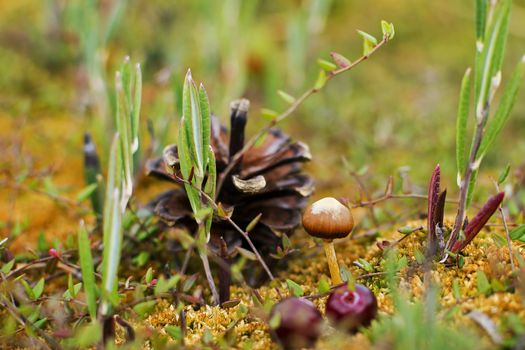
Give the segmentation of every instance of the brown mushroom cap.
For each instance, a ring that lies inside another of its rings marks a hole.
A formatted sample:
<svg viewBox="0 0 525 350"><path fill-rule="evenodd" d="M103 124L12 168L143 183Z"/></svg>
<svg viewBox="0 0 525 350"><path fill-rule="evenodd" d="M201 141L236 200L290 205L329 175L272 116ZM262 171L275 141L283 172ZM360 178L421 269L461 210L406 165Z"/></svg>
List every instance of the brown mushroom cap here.
<svg viewBox="0 0 525 350"><path fill-rule="evenodd" d="M334 198L330 197L326 197L313 203L306 208L303 214L302 220L302 224L305 230L312 236L328 240L343 238L349 235L353 228L354 224L353 218L350 209Z"/></svg>

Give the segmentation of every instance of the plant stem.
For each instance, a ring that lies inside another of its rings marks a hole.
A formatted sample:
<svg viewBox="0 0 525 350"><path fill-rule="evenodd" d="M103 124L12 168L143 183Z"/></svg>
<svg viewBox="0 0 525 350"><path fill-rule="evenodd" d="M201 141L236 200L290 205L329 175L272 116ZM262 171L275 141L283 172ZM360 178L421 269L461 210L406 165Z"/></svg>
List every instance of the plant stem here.
<svg viewBox="0 0 525 350"><path fill-rule="evenodd" d="M323 242L325 252L327 259L328 265L330 272L333 285L337 285L342 283L341 275L340 273L333 241L326 240Z"/></svg>
<svg viewBox="0 0 525 350"><path fill-rule="evenodd" d="M503 224L505 231L508 249L509 251L509 257L510 261L511 269L514 274L515 271L515 267L513 259L513 254L510 235L506 219L502 206L500 205L498 209L502 218ZM495 180L494 182L497 192L500 192L499 186L497 182Z"/></svg>
<svg viewBox="0 0 525 350"><path fill-rule="evenodd" d="M205 246L203 250L199 249L199 255L203 263L203 265L206 277L207 280L211 290L213 298L213 304L217 306L220 302L220 298L216 288L215 285L211 271L207 254L207 252Z"/></svg>
<svg viewBox="0 0 525 350"><path fill-rule="evenodd" d="M298 98L282 113L270 121L267 126L262 129L248 140L240 151L236 153L220 176L217 182L216 193L216 200L227 177L246 152L254 146L258 139L273 128L277 124L285 119L289 116L311 95L320 91L320 88L313 87L305 91L299 98ZM389 37L385 34L381 41L366 55L362 56L347 66L329 72L326 77L326 82L341 74L353 68L367 59L388 41L389 41Z"/></svg>
<svg viewBox="0 0 525 350"><path fill-rule="evenodd" d="M477 154L484 134L484 126L487 118L488 118L489 106L488 102L483 110L482 116L476 125L475 134L469 157L468 163L466 167L465 172L460 185L460 194L457 213L451 234L447 242L445 251L449 250L457 239L465 218L467 201L467 196L469 191L469 187L473 172L480 166L476 161Z"/></svg>

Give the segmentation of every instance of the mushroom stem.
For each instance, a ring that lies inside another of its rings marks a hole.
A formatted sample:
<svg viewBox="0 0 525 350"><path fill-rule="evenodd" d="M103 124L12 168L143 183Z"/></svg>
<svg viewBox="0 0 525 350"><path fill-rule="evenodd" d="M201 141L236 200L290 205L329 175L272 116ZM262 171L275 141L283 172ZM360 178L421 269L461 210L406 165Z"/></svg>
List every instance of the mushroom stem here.
<svg viewBox="0 0 525 350"><path fill-rule="evenodd" d="M324 240L324 248L330 272L333 285L338 285L342 283L341 275L340 272L335 251L334 245L332 240Z"/></svg>

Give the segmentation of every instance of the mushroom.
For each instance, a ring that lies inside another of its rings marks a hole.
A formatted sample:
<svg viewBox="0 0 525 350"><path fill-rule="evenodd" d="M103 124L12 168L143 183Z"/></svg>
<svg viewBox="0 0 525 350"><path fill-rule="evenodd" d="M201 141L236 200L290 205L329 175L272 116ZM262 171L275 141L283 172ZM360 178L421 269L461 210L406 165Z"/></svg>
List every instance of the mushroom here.
<svg viewBox="0 0 525 350"><path fill-rule="evenodd" d="M312 236L323 239L324 243L324 247L333 284L336 285L343 282L340 273L333 242L334 239L344 238L349 235L353 228L354 222L350 209L334 198L330 197L326 197L313 203L305 209L302 219L302 224L307 233Z"/></svg>

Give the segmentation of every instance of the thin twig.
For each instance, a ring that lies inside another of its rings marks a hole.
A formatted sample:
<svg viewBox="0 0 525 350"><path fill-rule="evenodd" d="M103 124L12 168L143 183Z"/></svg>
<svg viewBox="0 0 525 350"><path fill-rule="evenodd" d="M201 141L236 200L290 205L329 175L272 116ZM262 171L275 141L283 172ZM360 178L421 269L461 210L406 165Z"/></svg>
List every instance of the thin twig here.
<svg viewBox="0 0 525 350"><path fill-rule="evenodd" d="M282 113L269 122L267 126L262 129L249 139L241 150L237 152L220 176L217 183L216 192L216 197L218 196L226 179L232 170L242 158L244 154L254 146L259 138L271 130L274 126L282 121L292 114L306 99L321 90L320 88L312 87L306 91L298 98ZM347 66L328 72L326 79L328 81L341 74L353 68L367 59L373 54L389 40L388 35L384 35L382 40L368 53L362 56Z"/></svg>
<svg viewBox="0 0 525 350"><path fill-rule="evenodd" d="M498 209L502 218L503 223L505 231L508 249L509 249L509 256L511 268L512 272L515 273L515 268L512 248L510 235L505 215L501 203ZM494 184L496 188L497 192L500 192L499 186L497 182L495 181L494 180Z"/></svg>

